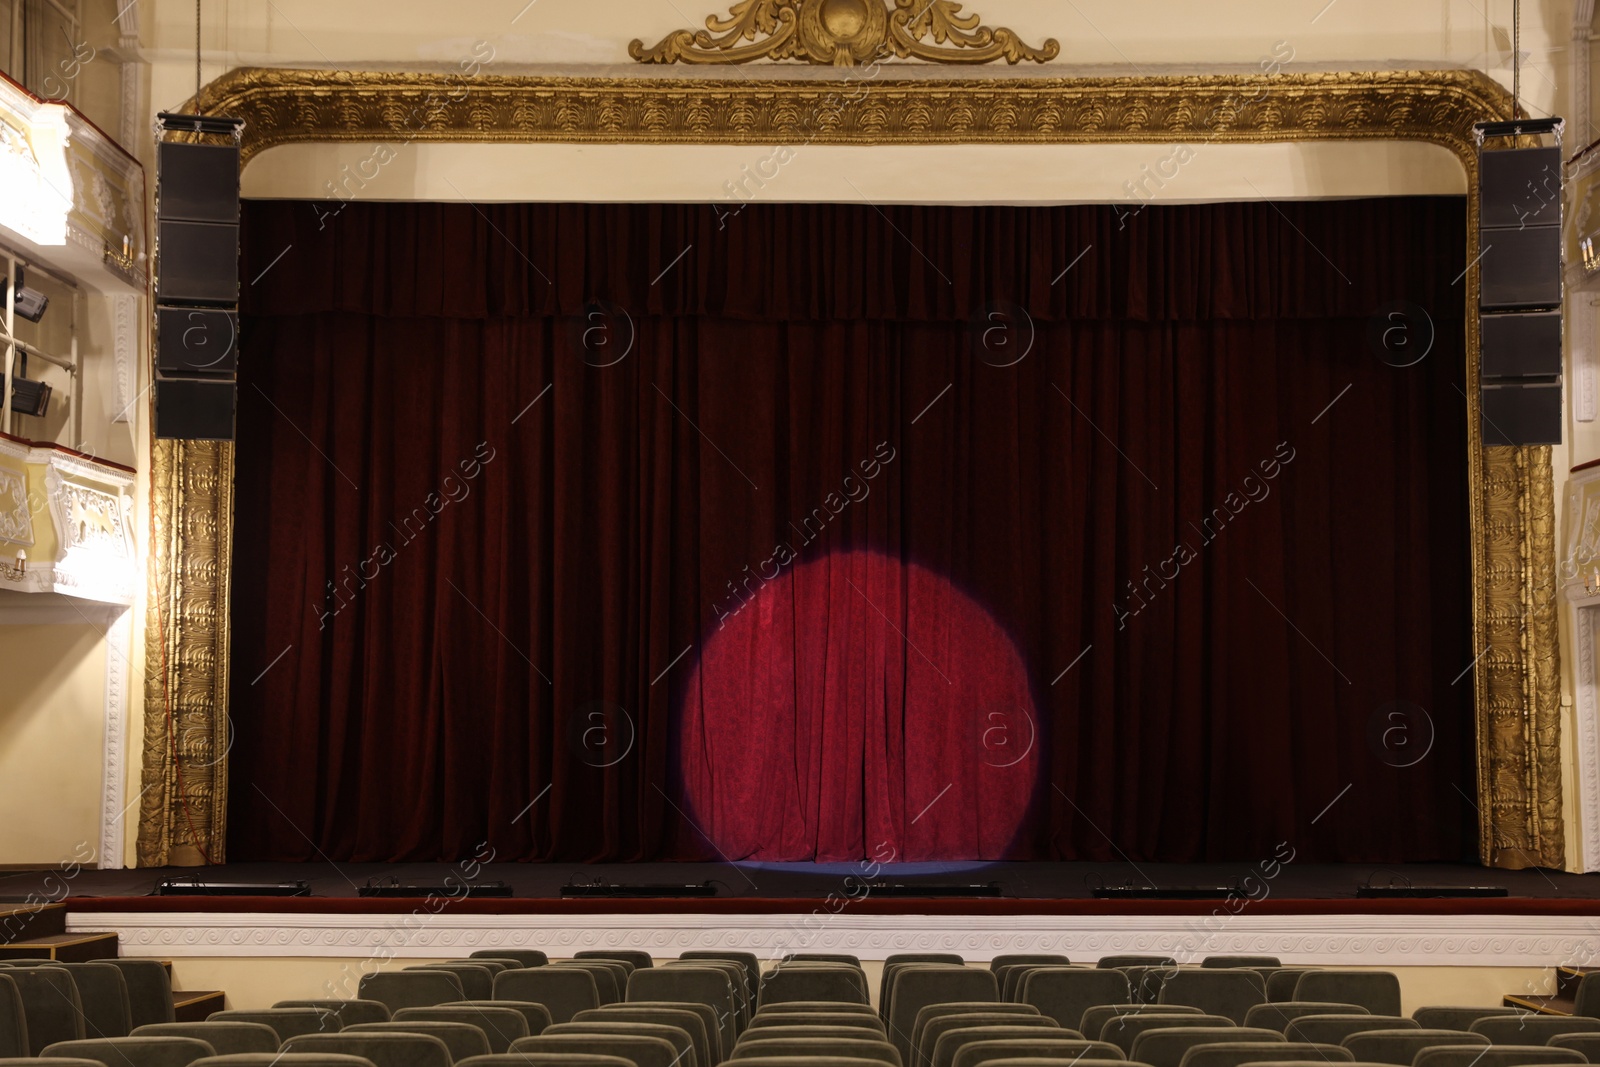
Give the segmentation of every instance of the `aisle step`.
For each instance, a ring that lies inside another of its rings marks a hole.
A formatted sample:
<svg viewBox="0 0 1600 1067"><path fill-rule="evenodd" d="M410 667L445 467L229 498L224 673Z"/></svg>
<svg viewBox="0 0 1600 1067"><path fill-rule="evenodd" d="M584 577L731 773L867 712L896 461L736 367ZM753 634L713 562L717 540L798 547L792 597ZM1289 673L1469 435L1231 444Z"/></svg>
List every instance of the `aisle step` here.
<svg viewBox="0 0 1600 1067"><path fill-rule="evenodd" d="M226 1007L224 991L201 991L173 990L175 1022L197 1022L204 1021L214 1012L222 1010Z"/></svg>
<svg viewBox="0 0 1600 1067"><path fill-rule="evenodd" d="M50 959L62 962L90 962L119 956L118 935L114 933L56 933L0 943L0 961L11 959Z"/></svg>
<svg viewBox="0 0 1600 1067"><path fill-rule="evenodd" d="M1575 1013L1575 1004L1570 995L1506 995L1503 999L1504 1006L1521 1008L1544 1015L1570 1016Z"/></svg>
<svg viewBox="0 0 1600 1067"><path fill-rule="evenodd" d="M65 933L66 909L62 904L41 904L18 901L14 902L0 902L0 945L27 939Z"/></svg>

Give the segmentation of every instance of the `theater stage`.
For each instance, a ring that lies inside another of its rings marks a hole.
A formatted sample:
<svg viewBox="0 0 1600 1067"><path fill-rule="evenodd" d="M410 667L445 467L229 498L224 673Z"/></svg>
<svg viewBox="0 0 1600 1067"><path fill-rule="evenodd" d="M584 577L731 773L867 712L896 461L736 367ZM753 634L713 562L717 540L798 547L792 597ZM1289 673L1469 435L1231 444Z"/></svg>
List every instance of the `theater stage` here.
<svg viewBox="0 0 1600 1067"><path fill-rule="evenodd" d="M491 864L472 870L445 864L238 864L211 868L0 872L0 899L50 901L66 896L68 931L117 931L125 955L184 957L302 957L415 960L449 958L496 946L539 947L558 958L586 948L640 948L662 957L705 948L742 949L770 958L794 951L849 951L868 961L911 950L957 952L974 962L1017 951L1054 951L1084 963L1110 953L1163 952L1190 959L1221 953L1272 954L1289 964L1407 967L1450 966L1542 967L1592 961L1600 949L1600 876L1541 871L1501 871L1466 865L1309 865L1290 862L1275 865L1040 863L889 866L868 879L858 864L713 865L703 864ZM159 880L195 877L247 883L309 882L312 897L150 896ZM568 883L713 884L717 895L703 898L562 899L561 887ZM1361 899L1356 888L1368 882L1423 886L1505 886L1505 898ZM1236 886L1234 896L1200 900L1094 898L1096 885ZM369 882L451 886L457 897L360 898L357 890ZM998 897L893 896L875 885L903 886L997 885ZM513 896L463 899L459 886L507 882Z"/></svg>

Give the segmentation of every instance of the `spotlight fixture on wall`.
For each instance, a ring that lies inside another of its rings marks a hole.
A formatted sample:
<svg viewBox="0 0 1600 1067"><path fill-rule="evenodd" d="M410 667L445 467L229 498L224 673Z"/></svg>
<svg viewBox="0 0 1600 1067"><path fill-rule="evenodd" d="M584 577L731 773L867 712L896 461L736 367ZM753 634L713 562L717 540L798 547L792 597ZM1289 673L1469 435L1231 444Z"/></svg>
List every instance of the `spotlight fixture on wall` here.
<svg viewBox="0 0 1600 1067"><path fill-rule="evenodd" d="M49 299L45 294L38 290L26 287L23 268L19 265L16 270L14 308L16 314L36 324L40 322L48 307ZM0 279L0 300L4 300L9 283L8 280Z"/></svg>
<svg viewBox="0 0 1600 1067"><path fill-rule="evenodd" d="M49 384L14 376L12 383L11 410L17 413L37 417L44 417L47 413L53 389Z"/></svg>

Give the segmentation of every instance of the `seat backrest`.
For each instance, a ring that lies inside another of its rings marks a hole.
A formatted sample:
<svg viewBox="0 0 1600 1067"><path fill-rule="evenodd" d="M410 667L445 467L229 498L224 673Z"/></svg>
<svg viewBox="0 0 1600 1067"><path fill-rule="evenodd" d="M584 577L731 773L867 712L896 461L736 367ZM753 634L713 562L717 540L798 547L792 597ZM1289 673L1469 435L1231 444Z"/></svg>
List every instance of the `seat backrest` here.
<svg viewBox="0 0 1600 1067"><path fill-rule="evenodd" d="M1119 954L1101 957L1094 965L1099 968L1120 969L1130 967L1155 966L1173 968L1177 968L1177 960L1172 956L1136 954Z"/></svg>
<svg viewBox="0 0 1600 1067"><path fill-rule="evenodd" d="M754 1018L745 1033L769 1027L816 1026L852 1027L870 1030L879 1035L886 1036L887 1030L882 1021L875 1015L847 1012L792 1012L762 1011Z"/></svg>
<svg viewBox="0 0 1600 1067"><path fill-rule="evenodd" d="M674 1063L681 1067L698 1067L699 1061L690 1034L680 1027L657 1022L575 1020L568 1023L552 1025L544 1033L557 1035L568 1033L656 1037L665 1040L674 1047Z"/></svg>
<svg viewBox="0 0 1600 1067"><path fill-rule="evenodd" d="M1266 1003L1265 984L1258 972L1248 969L1203 969L1180 970L1167 976L1159 993L1158 1004L1176 1003L1200 1008L1205 1013L1227 1016L1238 1024L1242 1024L1251 1007Z"/></svg>
<svg viewBox="0 0 1600 1067"><path fill-rule="evenodd" d="M1184 1055L1178 1067L1236 1067L1268 1061L1278 1064L1317 1063L1353 1063L1352 1053L1340 1046L1308 1043L1283 1043L1216 1042L1193 1046Z"/></svg>
<svg viewBox="0 0 1600 1067"><path fill-rule="evenodd" d="M911 1046L914 1054L910 1063L926 1067L934 1061L934 1052L943 1036L953 1031L970 1031L976 1028L1006 1027L1009 1031L1007 1035L991 1034L986 1036L995 1037L1021 1035L1040 1029L1050 1031L1056 1036L1077 1036L1077 1031L1060 1028L1053 1019L1042 1015L1013 1015L972 1011L928 1016L929 1010L942 1004L923 1009L919 1016L918 1023L913 1029Z"/></svg>
<svg viewBox="0 0 1600 1067"><path fill-rule="evenodd" d="M1244 1025L1254 1027L1263 1027L1283 1032L1290 1021L1303 1016L1332 1014L1347 1015L1369 1014L1361 1006L1326 1002L1310 1002L1286 1001L1261 1003L1251 1007L1245 1016Z"/></svg>
<svg viewBox="0 0 1600 1067"><path fill-rule="evenodd" d="M1572 1016L1568 1017L1520 1013L1508 1016L1492 1016L1479 1019L1470 1025L1469 1032L1484 1035L1495 1045L1544 1045L1552 1037L1563 1034L1600 1032L1600 1018Z"/></svg>
<svg viewBox="0 0 1600 1067"><path fill-rule="evenodd" d="M1165 1015L1204 1015L1198 1008L1182 1005L1129 1004L1116 1004L1094 1005L1085 1009L1076 1029L1088 1039L1100 1040L1107 1024L1120 1017L1146 1014Z"/></svg>
<svg viewBox="0 0 1600 1067"><path fill-rule="evenodd" d="M1099 1039L1114 1044L1131 1058L1131 1051L1137 1039L1148 1031L1171 1028L1231 1028L1235 1025L1228 1017L1199 1014L1174 1014L1141 1013L1115 1017L1103 1025Z"/></svg>
<svg viewBox="0 0 1600 1067"><path fill-rule="evenodd" d="M99 962L118 968L124 979L129 998L131 1028L148 1024L175 1021L175 1011L170 976L165 966L160 961L144 959L110 959Z"/></svg>
<svg viewBox="0 0 1600 1067"><path fill-rule="evenodd" d="M598 959L565 960L549 966L553 969L583 969L593 976L600 1005L617 1003L622 1000L631 968L626 964L618 961Z"/></svg>
<svg viewBox="0 0 1600 1067"><path fill-rule="evenodd" d="M71 975L78 989L83 1013L86 1037L112 1037L127 1036L133 1028L129 990L121 969L105 962L57 963Z"/></svg>
<svg viewBox="0 0 1600 1067"><path fill-rule="evenodd" d="M730 1059L741 1061L749 1058L798 1056L811 1057L850 1057L878 1061L891 1067L902 1067L898 1053L885 1041L867 1038L804 1037L740 1041Z"/></svg>
<svg viewBox="0 0 1600 1067"><path fill-rule="evenodd" d="M1401 1014L1401 997L1398 977L1391 972L1326 969L1307 971L1296 980L1292 999L1306 1001L1324 1001L1359 1004L1373 1014L1397 1016Z"/></svg>
<svg viewBox="0 0 1600 1067"><path fill-rule="evenodd" d="M578 1011L598 1007L601 1002L593 973L581 968L560 968L553 966L543 966L517 971L505 971L494 977L493 1000L526 1001L544 1005L548 1011L552 1023L568 1022Z"/></svg>
<svg viewBox="0 0 1600 1067"><path fill-rule="evenodd" d="M1139 1035L1133 1043L1130 1059L1149 1064L1153 1067L1178 1067L1191 1049L1222 1041L1232 1044L1286 1044L1283 1035L1277 1031L1261 1028L1227 1027L1173 1027L1149 1030Z"/></svg>
<svg viewBox="0 0 1600 1067"><path fill-rule="evenodd" d="M1544 1045L1491 1045L1488 1049L1474 1045L1428 1047L1418 1052L1413 1061L1413 1067L1521 1067L1525 1065L1574 1063L1587 1062L1578 1050Z"/></svg>
<svg viewBox="0 0 1600 1067"><path fill-rule="evenodd" d="M1357 1061L1409 1065L1422 1050L1431 1047L1449 1045L1489 1044L1488 1038L1468 1032L1437 1030L1425 1030L1418 1028L1365 1031L1349 1035L1341 1044L1350 1051Z"/></svg>
<svg viewBox="0 0 1600 1067"><path fill-rule="evenodd" d="M1036 1019L1049 1025L1057 1025L1054 1020L1042 1015L1034 1005L1022 1004L971 1002L957 1002L928 1005L919 1011L912 1025L912 1049L922 1049L925 1027L934 1020L950 1016L965 1016L982 1017L968 1025L980 1025L1005 1022L1019 1018Z"/></svg>
<svg viewBox="0 0 1600 1067"><path fill-rule="evenodd" d="M543 1005L535 1002L508 1000L491 1000L487 1001L462 1001L436 1006L443 1008L481 1008L495 1011L512 1010L523 1016L528 1035L534 1035L541 1032L552 1023L548 1009ZM494 1040L491 1034L491 1045Z"/></svg>
<svg viewBox="0 0 1600 1067"><path fill-rule="evenodd" d="M1179 973L1179 968L1164 964L1125 967L1119 969L1128 979L1130 987L1130 999L1137 1002L1159 1003L1161 990L1169 977Z"/></svg>
<svg viewBox="0 0 1600 1067"><path fill-rule="evenodd" d="M340 1032L351 1036L369 1033L401 1033L424 1034L435 1037L445 1044L453 1061L491 1053L491 1047L485 1032L475 1024L453 1021L413 1020L358 1024Z"/></svg>
<svg viewBox="0 0 1600 1067"><path fill-rule="evenodd" d="M69 972L57 965L7 969L7 973L16 986L23 1008L29 1045L29 1055L39 1056L46 1047L67 1041L83 1040L86 1035L77 987ZM97 1057L85 1054L62 1053L92 1059Z"/></svg>
<svg viewBox="0 0 1600 1067"><path fill-rule="evenodd" d="M757 1004L747 995L746 974L742 965L736 961L714 958L669 961L665 966L669 968L719 969L727 976L737 1012L738 1028L742 1029L752 1019Z"/></svg>
<svg viewBox="0 0 1600 1067"><path fill-rule="evenodd" d="M716 960L736 962L744 972L747 998L754 1002L760 981L761 965L759 958L754 953L728 950L691 950L680 954L679 959L687 961L702 960Z"/></svg>
<svg viewBox="0 0 1600 1067"><path fill-rule="evenodd" d="M522 1052L475 1057L459 1062L455 1067L635 1067L632 1061L613 1055Z"/></svg>
<svg viewBox="0 0 1600 1067"><path fill-rule="evenodd" d="M1423 1006L1414 1010L1411 1016L1423 1028L1468 1030L1478 1019L1496 1016L1508 1016L1517 1014L1520 1009L1503 1006Z"/></svg>
<svg viewBox="0 0 1600 1067"><path fill-rule="evenodd" d="M753 1056L747 1059L740 1059L740 1067L883 1067L881 1061L854 1057L832 1056Z"/></svg>
<svg viewBox="0 0 1600 1067"><path fill-rule="evenodd" d="M1296 988L1299 978L1312 968L1279 968L1269 973L1266 977L1267 993L1269 1002L1288 1001L1302 999L1296 995Z"/></svg>
<svg viewBox="0 0 1600 1067"><path fill-rule="evenodd" d="M888 1043L887 1037L879 1032L858 1027L826 1025L797 1025L756 1028L749 1028L735 1041L735 1047L748 1041L788 1039L807 1037L833 1037L852 1040L869 1040Z"/></svg>
<svg viewBox="0 0 1600 1067"><path fill-rule="evenodd" d="M574 959L594 959L624 963L629 971L655 966L653 958L648 952L640 950L582 950L574 953Z"/></svg>
<svg viewBox="0 0 1600 1067"><path fill-rule="evenodd" d="M1071 961L1066 955L1051 953L1021 953L1017 954L1003 954L993 957L990 963L990 969L996 971L1005 966L1031 964L1060 966L1065 965L1070 965Z"/></svg>
<svg viewBox="0 0 1600 1067"><path fill-rule="evenodd" d="M1289 1041L1296 1042L1342 1044L1347 1036L1366 1031L1389 1031L1399 1029L1422 1029L1414 1020L1398 1016L1387 1016L1367 1014L1326 1014L1301 1016L1290 1021L1283 1032Z"/></svg>
<svg viewBox="0 0 1600 1067"><path fill-rule="evenodd" d="M699 1019L705 1034L710 1057L708 1061L713 1064L719 1063L731 1052L731 1048L723 1049L721 1042L721 1024L716 1012L708 1005L692 1002L626 1001L619 1005L602 1007L600 1011L644 1009L656 1009L686 1011L694 1013Z"/></svg>
<svg viewBox="0 0 1600 1067"><path fill-rule="evenodd" d="M809 963L801 961L781 964L761 976L757 998L760 1009L778 1003L797 1001L813 1001L864 1004L869 1003L864 973L848 964Z"/></svg>
<svg viewBox="0 0 1600 1067"><path fill-rule="evenodd" d="M1591 1063L1600 1062L1600 1034L1579 1032L1552 1036L1546 1042L1546 1046L1572 1049L1584 1055Z"/></svg>
<svg viewBox="0 0 1600 1067"><path fill-rule="evenodd" d="M684 965L636 971L628 978L627 1001L678 1002L705 1004L716 1013L721 1046L725 1054L731 1051L739 1029L737 1009L731 980L727 971L716 967L703 967Z"/></svg>
<svg viewBox="0 0 1600 1067"><path fill-rule="evenodd" d="M289 1053L334 1053L361 1057L372 1062L375 1067L453 1067L449 1048L441 1039L433 1035L413 1032L341 1032L335 1033L320 1033L299 1035L285 1041L280 1050Z"/></svg>
<svg viewBox="0 0 1600 1067"><path fill-rule="evenodd" d="M858 956L852 954L799 952L786 954L781 958L784 962L793 961L836 962L846 963L858 967L862 966ZM691 953L685 953L679 958L691 958Z"/></svg>
<svg viewBox="0 0 1600 1067"><path fill-rule="evenodd" d="M753 1019L762 1017L786 1013L813 1013L869 1015L878 1018L878 1011L870 1005L851 1002L847 1003L827 1001L787 1001L762 1006Z"/></svg>
<svg viewBox="0 0 1600 1067"><path fill-rule="evenodd" d="M189 1067L376 1067L371 1061L360 1057L329 1053L246 1053L222 1054L197 1060Z"/></svg>
<svg viewBox="0 0 1600 1067"><path fill-rule="evenodd" d="M513 959L519 961L523 967L534 967L548 965L548 955L541 950L500 948L489 948L475 951L469 954L469 958L500 958Z"/></svg>
<svg viewBox="0 0 1600 1067"><path fill-rule="evenodd" d="M950 1067L982 1067L996 1060L1023 1057L1040 1057L1076 1063L1081 1059L1122 1059L1121 1051L1108 1043L1076 1038L1048 1036L1042 1031L1039 1036L1004 1038L990 1038L962 1043L953 1053Z"/></svg>
<svg viewBox="0 0 1600 1067"><path fill-rule="evenodd" d="M505 968L499 965L491 965L486 963L445 962L407 967L402 973L418 971L446 971L455 975L459 982L463 995L461 999L489 999L492 994L492 984L494 975Z"/></svg>
<svg viewBox="0 0 1600 1067"><path fill-rule="evenodd" d="M513 1041L530 1033L526 1017L522 1012L510 1007L485 1006L485 1002L400 1009L394 1016L394 1022L406 1023L414 1020L432 1022L463 1023L477 1027L484 1035L491 1054L506 1053ZM454 1045L451 1052L458 1059L463 1057ZM441 1039L451 1046L449 1039L440 1034Z"/></svg>
<svg viewBox="0 0 1600 1067"><path fill-rule="evenodd" d="M721 1057L715 1059L705 1020L689 1005L674 1007L644 1007L623 1003L579 1012L574 1019L575 1023L593 1022L646 1023L676 1027L686 1034L695 1053L696 1062L703 1067L714 1067Z"/></svg>
<svg viewBox="0 0 1600 1067"><path fill-rule="evenodd" d="M973 1026L952 1026L940 1027L940 1023L949 1023L951 1017L947 1016L930 1025L924 1033L922 1049L922 1063L927 1067L936 1064L940 1067L948 1067L955 1062L956 1054L969 1045L982 1041L1028 1040L1079 1041L1084 1037L1075 1030L1068 1030L1058 1026L1016 1026L1008 1024L993 1024Z"/></svg>
<svg viewBox="0 0 1600 1067"><path fill-rule="evenodd" d="M276 1053L281 1041L273 1029L264 1024L207 1020L202 1022L181 1022L149 1024L135 1029L132 1036L173 1037L185 1037L203 1041L213 1049L215 1055L227 1055L257 1053Z"/></svg>
<svg viewBox="0 0 1600 1067"><path fill-rule="evenodd" d="M257 1023L269 1026L278 1034L280 1042L296 1036L318 1033L334 1033L344 1028L337 1015L325 1010L314 1008L275 1008L271 1009L227 1009L212 1013L208 1021L232 1021Z"/></svg>
<svg viewBox="0 0 1600 1067"><path fill-rule="evenodd" d="M1282 965L1278 956L1226 955L1206 956L1201 963L1201 968L1250 968L1255 969L1276 968Z"/></svg>
<svg viewBox="0 0 1600 1067"><path fill-rule="evenodd" d="M1028 972L1045 967L1071 965L1056 963L1016 963L991 968L999 982L1002 1001L1011 1002L1015 1001L1023 979Z"/></svg>
<svg viewBox="0 0 1600 1067"><path fill-rule="evenodd" d="M886 1019L890 1040L905 1061L911 1058L911 1037L917 1015L923 1007L933 1004L962 1001L995 1003L999 1001L997 980L991 971L943 963L907 963L895 972L888 990L890 1006Z"/></svg>
<svg viewBox="0 0 1600 1067"><path fill-rule="evenodd" d="M0 971L0 1059L29 1057L30 1053L25 1015L22 1001L15 984L8 976Z"/></svg>
<svg viewBox="0 0 1600 1067"><path fill-rule="evenodd" d="M965 960L961 955L950 953L895 953L887 956L883 961L883 970L880 982L879 999L880 1005L886 1001L890 970L904 964L944 964L956 966L965 966Z"/></svg>
<svg viewBox="0 0 1600 1067"><path fill-rule="evenodd" d="M1574 993L1574 1015L1590 1017L1600 1017L1600 973L1588 972L1581 978Z"/></svg>
<svg viewBox="0 0 1600 1067"><path fill-rule="evenodd" d="M187 1067L196 1060L216 1055L215 1050L206 1042L192 1038L147 1036L137 1037L124 1036L116 1038L100 1038L60 1042L47 1047L41 1055L47 1058L63 1057L98 1061L108 1067Z"/></svg>
<svg viewBox="0 0 1600 1067"><path fill-rule="evenodd" d="M676 1054L674 1046L664 1038L626 1034L582 1033L547 1033L520 1039L512 1045L512 1053L594 1054L619 1056L631 1061L637 1067L672 1067ZM635 975L649 972L639 971Z"/></svg>
<svg viewBox="0 0 1600 1067"><path fill-rule="evenodd" d="M354 999L345 1000L335 999L309 999L305 1000L285 1000L276 1002L273 1006L279 1008L312 1008L330 1012L338 1018L343 1027L360 1023L389 1021L392 1013L385 1004L377 1001Z"/></svg>
<svg viewBox="0 0 1600 1067"><path fill-rule="evenodd" d="M358 988L359 999L378 1001L386 1005L392 1013L405 1007L426 1006L467 999L459 976L451 970L428 969L370 973L362 976ZM501 972L506 975L522 972Z"/></svg>

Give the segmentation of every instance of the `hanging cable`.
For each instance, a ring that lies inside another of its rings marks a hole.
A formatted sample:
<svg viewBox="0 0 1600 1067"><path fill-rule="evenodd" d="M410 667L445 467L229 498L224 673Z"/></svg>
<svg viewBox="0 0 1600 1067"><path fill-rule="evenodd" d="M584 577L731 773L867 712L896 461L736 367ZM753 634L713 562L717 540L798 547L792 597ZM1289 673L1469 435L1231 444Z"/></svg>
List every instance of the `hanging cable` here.
<svg viewBox="0 0 1600 1067"><path fill-rule="evenodd" d="M1513 0L1513 98L1512 119L1521 118L1520 99L1520 66L1521 62L1520 45L1520 0Z"/></svg>
<svg viewBox="0 0 1600 1067"><path fill-rule="evenodd" d="M195 51L195 70L196 86L194 100L194 106L197 113L201 110L199 105L202 81L201 68L201 6L202 0L196 0L196 16L195 21L196 33L195 40L196 44Z"/></svg>

